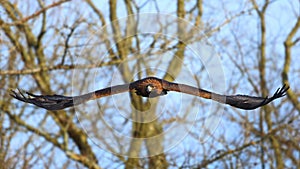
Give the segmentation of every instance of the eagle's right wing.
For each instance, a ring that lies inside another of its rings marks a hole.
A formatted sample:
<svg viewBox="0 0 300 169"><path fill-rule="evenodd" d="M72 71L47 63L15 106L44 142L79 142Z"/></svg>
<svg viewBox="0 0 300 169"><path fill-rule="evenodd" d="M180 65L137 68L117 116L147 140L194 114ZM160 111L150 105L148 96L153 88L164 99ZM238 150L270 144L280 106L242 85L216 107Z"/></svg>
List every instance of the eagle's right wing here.
<svg viewBox="0 0 300 169"><path fill-rule="evenodd" d="M133 90L128 83L123 85L119 85L99 90L85 94L71 97L72 96L54 95L36 95L25 91L25 92L19 91L21 90L16 91L12 90L11 91L10 95L15 98L21 101L28 103L33 104L39 107L44 108L48 110L59 110L77 105L81 104L90 100L94 100L103 97L128 91ZM27 96L24 95L27 94Z"/></svg>

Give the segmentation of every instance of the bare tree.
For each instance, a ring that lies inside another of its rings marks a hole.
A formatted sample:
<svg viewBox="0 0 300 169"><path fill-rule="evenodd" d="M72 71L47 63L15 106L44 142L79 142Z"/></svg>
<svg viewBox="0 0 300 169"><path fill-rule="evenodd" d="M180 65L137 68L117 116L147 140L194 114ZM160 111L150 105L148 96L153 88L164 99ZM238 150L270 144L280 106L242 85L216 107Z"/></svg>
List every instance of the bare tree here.
<svg viewBox="0 0 300 169"><path fill-rule="evenodd" d="M185 168L252 168L256 166L263 168L290 168L294 166L300 167L299 126L300 98L299 81L300 71L297 62L299 51L299 33L300 21L299 2L289 1L259 1L215 2L191 1L120 1L98 2L89 0L81 1L44 1L38 0L25 4L18 0L12 1L0 1L0 82L1 86L0 115L0 160L1 168ZM190 96L175 94L170 94L157 98L145 99L133 93L125 93L91 102L62 111L49 111L16 101L9 96L9 90L19 88L35 93L48 94L76 95L112 85L127 83L147 76L155 76L171 81L176 81L204 88L218 89L219 85L228 94L243 93L265 97L271 94L283 83L291 87L284 98L258 110L247 111L226 107ZM226 86L222 82L221 75L226 77ZM219 67L215 62L221 63L223 67Z"/></svg>

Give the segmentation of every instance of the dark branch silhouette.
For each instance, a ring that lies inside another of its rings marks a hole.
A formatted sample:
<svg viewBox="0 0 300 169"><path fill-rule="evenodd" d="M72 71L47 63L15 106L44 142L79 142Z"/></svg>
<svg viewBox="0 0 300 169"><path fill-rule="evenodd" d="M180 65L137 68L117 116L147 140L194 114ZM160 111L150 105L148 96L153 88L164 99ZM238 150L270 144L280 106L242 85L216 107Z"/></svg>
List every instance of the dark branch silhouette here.
<svg viewBox="0 0 300 169"><path fill-rule="evenodd" d="M36 105L36 106L44 108L48 110L60 110L65 108L74 106L88 101L97 99L103 97L125 92L134 92L138 95L145 97L151 98L166 95L170 91L180 92L192 95L201 97L207 99L211 99L220 103L227 104L237 108L248 110L255 109L265 105L278 98L285 96L287 91L289 87L285 85L281 88L278 88L272 97L259 97L244 95L223 95L204 90L199 88L193 87L188 85L169 82L165 80L153 77L149 77L127 84L114 86L106 88L82 95L73 97L58 95L36 95L26 92L25 92L28 96L26 97L20 90L16 91L12 90L10 95L18 100Z"/></svg>

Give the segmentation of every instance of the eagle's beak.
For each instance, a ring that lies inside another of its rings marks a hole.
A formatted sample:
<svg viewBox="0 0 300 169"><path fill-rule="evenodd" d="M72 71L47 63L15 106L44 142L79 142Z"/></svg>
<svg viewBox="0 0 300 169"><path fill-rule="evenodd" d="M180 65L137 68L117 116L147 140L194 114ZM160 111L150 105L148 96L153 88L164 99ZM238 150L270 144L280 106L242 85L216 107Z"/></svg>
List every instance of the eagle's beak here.
<svg viewBox="0 0 300 169"><path fill-rule="evenodd" d="M149 85L148 85L146 89L148 93L149 91L149 93L155 88L153 86Z"/></svg>

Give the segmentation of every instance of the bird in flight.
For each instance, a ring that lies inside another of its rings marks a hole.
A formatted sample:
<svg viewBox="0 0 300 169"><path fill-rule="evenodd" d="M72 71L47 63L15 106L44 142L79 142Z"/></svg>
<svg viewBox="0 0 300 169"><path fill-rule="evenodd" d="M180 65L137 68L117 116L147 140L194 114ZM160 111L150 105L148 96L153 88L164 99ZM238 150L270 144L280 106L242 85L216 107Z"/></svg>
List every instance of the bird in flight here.
<svg viewBox="0 0 300 169"><path fill-rule="evenodd" d="M28 96L26 97L22 91L17 92L13 90L11 91L10 95L15 98L21 101L28 103L33 104L39 107L44 108L48 110L59 110L78 105L88 101L108 96L125 92L134 92L138 95L143 97L152 98L165 95L170 91L179 92L196 96L201 97L207 99L211 99L220 103L227 104L240 109L251 110L265 105L278 98L285 96L289 86L284 85L283 87L277 89L277 90L272 97L260 97L244 95L223 95L215 93L188 85L175 83L154 77L148 77L143 79L139 80L126 84L109 87L85 94L73 97L60 95L37 95L25 92Z"/></svg>

